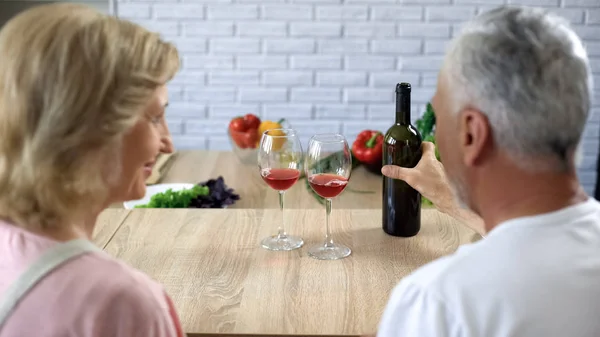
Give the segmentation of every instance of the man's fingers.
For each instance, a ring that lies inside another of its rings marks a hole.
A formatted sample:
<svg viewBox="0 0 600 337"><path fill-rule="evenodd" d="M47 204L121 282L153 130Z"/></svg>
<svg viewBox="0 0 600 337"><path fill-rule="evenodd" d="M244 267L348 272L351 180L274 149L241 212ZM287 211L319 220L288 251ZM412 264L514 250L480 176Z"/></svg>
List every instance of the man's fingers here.
<svg viewBox="0 0 600 337"><path fill-rule="evenodd" d="M423 141L422 144L422 148L423 156L430 155L436 156L435 155L435 144L431 143L433 142Z"/></svg>
<svg viewBox="0 0 600 337"><path fill-rule="evenodd" d="M387 177L395 179L406 180L406 179L409 174L409 173L408 169L399 166L393 165L387 165L383 166L381 171L383 175L387 176Z"/></svg>

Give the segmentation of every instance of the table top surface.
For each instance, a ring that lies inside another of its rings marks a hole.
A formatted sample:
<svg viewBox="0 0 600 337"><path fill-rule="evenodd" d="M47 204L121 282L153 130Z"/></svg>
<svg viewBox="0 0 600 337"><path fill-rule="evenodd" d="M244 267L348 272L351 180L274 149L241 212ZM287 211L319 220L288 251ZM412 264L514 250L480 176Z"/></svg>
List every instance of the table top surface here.
<svg viewBox="0 0 600 337"><path fill-rule="evenodd" d="M259 247L261 239L276 232L280 215L276 193L265 184L255 166L240 163L233 152L197 151L184 151L176 154L161 179L160 183L196 183L223 176L226 184L240 194L241 200L228 209L137 209L132 211L112 208L104 211L98 219L92 240L111 255L146 273L164 286L176 305L185 332L191 335L294 335L358 335L375 332L391 290L403 277L424 264L456 250L459 245L479 240L481 236L434 209L422 209L422 229L416 237L400 238L387 235L381 230L382 177L360 167L353 170L348 189L333 201L332 226L334 240L348 245L353 251L350 257L336 261L320 261L310 258L306 252L311 245L323 243L325 231L325 212L323 207L312 195L302 179L285 194L285 220L288 233L302 236L306 244L300 249L289 252L272 252Z"/></svg>
<svg viewBox="0 0 600 337"><path fill-rule="evenodd" d="M98 246L104 249L130 213L130 210L120 209L107 209L99 215L94 228L93 238L93 242Z"/></svg>
<svg viewBox="0 0 600 337"><path fill-rule="evenodd" d="M459 245L476 241L482 237L449 217L433 209L422 210L422 229L416 237L399 238L386 235L381 228L381 210L334 208L331 221L334 240L348 245L353 251L350 257L335 261L320 261L310 258L306 252L309 246L323 242L325 229L325 211L321 209L289 209L285 214L288 233L303 236L305 247L289 252L272 252L259 247L261 239L276 232L280 214L278 210L257 208L251 209L169 210L142 209L130 211L110 209L104 212L98 222L94 239L111 255L146 273L164 286L176 305L185 332L192 334L358 335L375 331L391 291L400 279L427 262L455 251Z"/></svg>

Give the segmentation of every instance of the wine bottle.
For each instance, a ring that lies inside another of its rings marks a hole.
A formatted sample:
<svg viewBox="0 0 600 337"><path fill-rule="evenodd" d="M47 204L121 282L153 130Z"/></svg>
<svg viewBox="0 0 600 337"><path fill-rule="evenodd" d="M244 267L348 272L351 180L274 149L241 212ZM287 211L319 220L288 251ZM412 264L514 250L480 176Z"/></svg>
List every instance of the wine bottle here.
<svg viewBox="0 0 600 337"><path fill-rule="evenodd" d="M396 116L395 124L385 133L383 148L383 165L393 165L411 168L416 166L422 155L421 145L422 137L419 132L411 123L411 85L407 83L399 83L396 87ZM384 232L392 236L409 237L416 235L420 231L421 209L421 194L402 180L390 178L383 176L383 199L382 208L383 218L382 225Z"/></svg>

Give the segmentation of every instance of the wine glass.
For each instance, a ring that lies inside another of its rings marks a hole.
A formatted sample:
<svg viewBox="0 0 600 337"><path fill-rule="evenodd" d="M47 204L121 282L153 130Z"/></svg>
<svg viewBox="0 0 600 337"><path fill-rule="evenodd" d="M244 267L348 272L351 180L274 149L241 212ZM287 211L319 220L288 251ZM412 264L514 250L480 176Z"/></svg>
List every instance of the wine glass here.
<svg viewBox="0 0 600 337"><path fill-rule="evenodd" d="M332 133L314 135L310 140L305 162L305 173L310 185L314 192L325 199L326 211L326 230L325 243L311 247L308 252L311 257L322 260L334 260L346 257L351 254L351 249L344 245L338 243L334 243L330 230L330 218L332 203L332 199L340 194L344 190L348 183L352 168L352 157L348 143L343 135Z"/></svg>
<svg viewBox="0 0 600 337"><path fill-rule="evenodd" d="M284 193L297 182L300 176L303 155L301 143L295 130L288 128L281 128L279 129L270 129L264 132L262 136L258 153L258 165L260 174L263 179L268 185L279 193L279 204L281 212L281 222L278 229L278 233L263 239L261 242L262 247L270 250L281 251L286 251L299 248L304 244L303 240L299 237L287 234L285 230L284 221Z"/></svg>

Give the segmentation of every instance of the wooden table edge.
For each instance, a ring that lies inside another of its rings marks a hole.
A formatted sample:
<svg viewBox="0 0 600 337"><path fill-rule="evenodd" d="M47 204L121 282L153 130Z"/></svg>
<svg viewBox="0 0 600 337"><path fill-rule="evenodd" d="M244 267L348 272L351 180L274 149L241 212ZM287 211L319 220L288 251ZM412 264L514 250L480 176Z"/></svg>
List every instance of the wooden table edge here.
<svg viewBox="0 0 600 337"><path fill-rule="evenodd" d="M108 208L104 210L104 212L117 210L120 212L126 212L126 214L122 219L115 229L112 234L106 242L105 244L100 247L104 251L112 241L119 231L123 225L125 223L132 213L132 210L128 209L120 209Z"/></svg>

